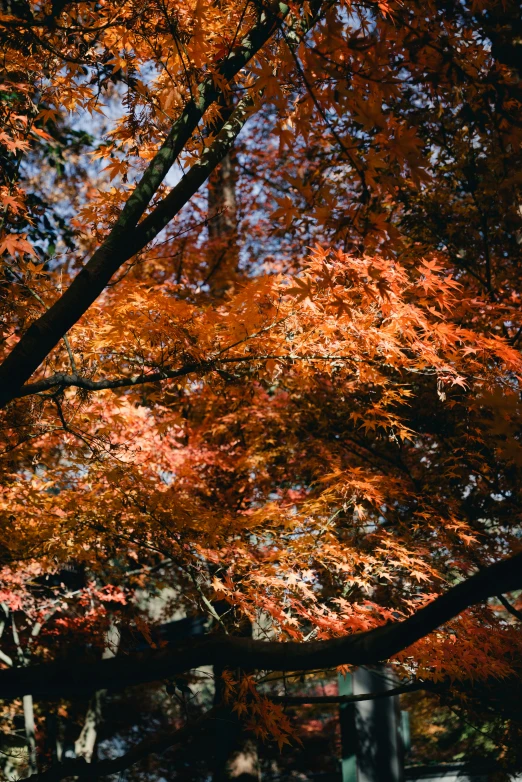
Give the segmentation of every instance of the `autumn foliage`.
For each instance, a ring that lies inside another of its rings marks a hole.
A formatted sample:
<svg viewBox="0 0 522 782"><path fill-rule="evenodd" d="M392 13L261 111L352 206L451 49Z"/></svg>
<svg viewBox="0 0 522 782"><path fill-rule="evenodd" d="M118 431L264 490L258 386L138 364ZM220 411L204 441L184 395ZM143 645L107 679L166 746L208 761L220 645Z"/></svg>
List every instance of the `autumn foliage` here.
<svg viewBox="0 0 522 782"><path fill-rule="evenodd" d="M3 635L0 660L6 670L55 663L91 665L107 654L111 632L118 631L116 654L131 659L138 648L166 649L159 626L179 616L207 617L206 633L271 641L326 642L405 620L478 571L520 553L521 402L521 164L520 20L511 2L320 1L277 3L261 0L8 1L0 15L1 305L2 312L0 554ZM401 648L389 661L399 680L436 685L479 721L497 681L512 682L520 676L520 575L507 598L471 600L438 629ZM282 706L269 700L261 670L251 670L247 654L243 670L215 669L224 701L256 736L284 745L297 735ZM62 703L37 711L35 772L51 766L48 714L58 709L80 728L84 706L62 692ZM496 701L495 756L515 768L521 721ZM4 700L4 715L12 727L23 702ZM183 713L170 706L169 724L182 725Z"/></svg>

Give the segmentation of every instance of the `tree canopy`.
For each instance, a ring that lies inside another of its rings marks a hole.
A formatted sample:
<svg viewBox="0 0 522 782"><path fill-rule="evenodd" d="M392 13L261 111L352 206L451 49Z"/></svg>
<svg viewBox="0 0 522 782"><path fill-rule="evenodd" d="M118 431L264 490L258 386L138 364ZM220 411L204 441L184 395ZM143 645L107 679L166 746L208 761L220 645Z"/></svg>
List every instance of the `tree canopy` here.
<svg viewBox="0 0 522 782"><path fill-rule="evenodd" d="M9 0L0 14L1 295L0 615L0 696L8 724L31 698L68 704L97 692L171 680L212 664L220 691L257 735L286 743L293 734L283 708L263 693L262 676L270 671L301 672L389 662L401 682L450 691L466 709L487 708L496 682L514 683L520 675L521 505L522 448L520 274L522 264L520 8L512 1L310 0L285 3L268 0ZM110 774L207 730L208 718L177 715L168 732L152 732L118 759L97 763L97 775ZM43 706L32 740L32 770L41 780L95 772L54 762L44 752L51 706ZM502 722L498 737L506 764L518 765L522 720L493 700ZM208 617L203 636L163 641L159 627L174 616ZM119 641L112 652L108 640L116 627Z"/></svg>

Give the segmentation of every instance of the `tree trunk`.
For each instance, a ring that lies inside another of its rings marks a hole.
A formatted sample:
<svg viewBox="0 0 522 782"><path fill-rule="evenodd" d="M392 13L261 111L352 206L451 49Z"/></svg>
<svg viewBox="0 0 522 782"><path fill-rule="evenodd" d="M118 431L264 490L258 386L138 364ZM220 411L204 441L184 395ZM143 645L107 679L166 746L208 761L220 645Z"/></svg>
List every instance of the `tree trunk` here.
<svg viewBox="0 0 522 782"><path fill-rule="evenodd" d="M208 189L208 229L209 237L208 258L209 268L206 280L212 293L217 296L221 296L234 285L238 273L239 253L237 227L236 183L237 179L236 166L236 152L232 149L225 157L219 166L214 170L209 178Z"/></svg>
<svg viewBox="0 0 522 782"><path fill-rule="evenodd" d="M23 695L23 707L25 731L28 753L28 769L31 774L35 774L38 772L37 763L36 740L36 736L33 701L32 695Z"/></svg>
<svg viewBox="0 0 522 782"><path fill-rule="evenodd" d="M92 762L95 750L99 727L102 717L102 707L108 690L103 689L95 692L89 704L81 732L74 744L74 752L76 758L82 758L88 763ZM105 648L103 652L102 659L110 659L114 657L118 651L120 640L120 634L116 625L111 624L107 634Z"/></svg>

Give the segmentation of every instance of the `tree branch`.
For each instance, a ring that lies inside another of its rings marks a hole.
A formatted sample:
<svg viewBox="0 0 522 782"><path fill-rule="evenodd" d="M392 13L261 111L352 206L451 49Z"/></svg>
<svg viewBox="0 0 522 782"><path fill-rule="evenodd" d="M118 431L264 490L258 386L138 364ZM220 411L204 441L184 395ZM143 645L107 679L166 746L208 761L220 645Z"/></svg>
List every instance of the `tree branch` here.
<svg viewBox="0 0 522 782"><path fill-rule="evenodd" d="M128 377L106 378L95 380L76 374L56 373L33 383L24 385L12 398L21 398L50 390L54 388L61 389L74 387L90 391L96 391L129 387L181 377L193 373L202 374L209 371L218 370L220 364L275 360L281 362L312 361L353 361L353 356L331 355L287 355L273 354L257 355L253 354L234 357L217 356L213 358L187 364L176 369L167 369Z"/></svg>
<svg viewBox="0 0 522 782"><path fill-rule="evenodd" d="M39 381L23 386L14 398L20 398L39 393L55 388L60 389L71 387L92 391L123 388L170 379L181 377L191 373L204 371L212 368L212 362L188 364L175 370L166 369L161 371L127 377L109 378L94 380L75 374L56 373Z"/></svg>
<svg viewBox="0 0 522 782"><path fill-rule="evenodd" d="M405 620L386 624L372 630L323 641L297 642L269 642L238 637L213 635L194 638L156 650L94 662L55 663L0 671L0 699L15 698L28 693L41 698L69 697L105 688L115 690L139 683L161 680L204 665L213 665L264 670L295 671L319 668L330 668L345 664L356 665L372 665L386 660L405 649L469 607L497 594L522 589L522 553L486 568L460 583Z"/></svg>
<svg viewBox="0 0 522 782"><path fill-rule="evenodd" d="M515 617L520 621L522 621L522 612L517 609L506 599L504 595L500 594L499 593L498 598L504 607L511 615Z"/></svg>
<svg viewBox="0 0 522 782"><path fill-rule="evenodd" d="M208 108L222 95L213 73L199 85L197 99L189 101L181 116L174 124L166 140L149 165L124 207L116 223L103 243L85 265L62 296L37 320L32 324L0 366L0 406L6 406L58 342L88 309L105 288L116 271L140 249L146 245L192 196L221 158L208 152L206 158L199 161L182 180L142 223L138 224L152 198ZM217 75L229 83L270 38L277 28L277 21L288 14L289 6L281 2L274 2L274 10L260 12L258 21L240 43L226 56L217 69ZM234 141L229 127L217 146L224 156ZM310 25L315 19L323 0L315 0ZM231 117L222 130L232 121Z"/></svg>
<svg viewBox="0 0 522 782"><path fill-rule="evenodd" d="M148 244L182 208L197 191L232 146L249 115L251 102L248 97L239 103L232 115L223 125L212 145L205 149L202 157L170 192L139 225L124 236L113 232L76 277L68 289L38 320L33 323L0 367L0 407L17 396L22 382L28 378L59 340L85 312L103 290L120 266Z"/></svg>
<svg viewBox="0 0 522 782"><path fill-rule="evenodd" d="M224 123L212 144L204 148L201 158L197 161L180 181L156 206L137 227L132 238L132 256L145 247L167 225L205 181L213 170L223 159L230 150L252 111L254 101L247 95L238 104L230 116Z"/></svg>
<svg viewBox="0 0 522 782"><path fill-rule="evenodd" d="M427 690L431 692L437 691L437 686L429 682L416 682L411 684L401 685L387 690L353 695L321 696L268 696L271 701L288 705L342 704L354 703L385 698L422 690Z"/></svg>

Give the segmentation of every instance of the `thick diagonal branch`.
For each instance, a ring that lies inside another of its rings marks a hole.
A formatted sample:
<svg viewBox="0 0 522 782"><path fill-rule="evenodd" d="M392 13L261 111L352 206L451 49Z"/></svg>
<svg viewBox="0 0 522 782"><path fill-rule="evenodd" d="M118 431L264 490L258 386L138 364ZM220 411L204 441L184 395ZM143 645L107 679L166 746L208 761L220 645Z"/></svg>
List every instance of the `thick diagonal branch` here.
<svg viewBox="0 0 522 782"><path fill-rule="evenodd" d="M210 153L196 165L142 223L138 223L169 170L185 146L208 107L218 99L223 90L215 85L219 79L210 76L199 86L197 98L189 102L128 200L110 234L82 269L62 296L37 320L32 324L0 366L0 407L10 401L59 341L80 318L102 292L116 271L158 233L190 198L229 149L234 139L229 137L230 144L220 144L223 155L213 157ZM278 19L287 15L290 8L284 3L274 2L274 7L260 13L258 22L217 68L217 76L229 83L270 38L276 29ZM312 14L308 16L310 26L314 23L321 6L321 0L315 0Z"/></svg>
<svg viewBox="0 0 522 782"><path fill-rule="evenodd" d="M173 189L137 227L124 235L112 234L100 248L77 276L67 291L32 325L0 367L0 406L5 404L17 395L21 384L28 378L59 340L89 307L103 290L119 267L148 244L184 206L206 180L213 169L228 152L248 118L251 104L248 98L240 102L211 145L205 149L201 157Z"/></svg>

